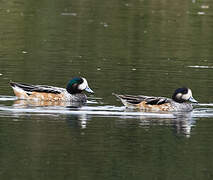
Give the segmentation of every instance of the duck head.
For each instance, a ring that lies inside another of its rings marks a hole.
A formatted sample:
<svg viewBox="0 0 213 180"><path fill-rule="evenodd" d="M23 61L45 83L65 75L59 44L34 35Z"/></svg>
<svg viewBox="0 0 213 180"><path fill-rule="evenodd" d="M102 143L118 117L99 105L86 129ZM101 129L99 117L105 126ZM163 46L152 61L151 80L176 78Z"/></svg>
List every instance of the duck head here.
<svg viewBox="0 0 213 180"><path fill-rule="evenodd" d="M193 103L197 103L197 101L193 98L191 89L183 87L184 88L180 88L176 89L172 97L173 100L179 103L187 102L188 101Z"/></svg>
<svg viewBox="0 0 213 180"><path fill-rule="evenodd" d="M82 77L76 77L72 79L68 82L66 89L70 94L75 94L80 93L84 90L90 93L94 93L89 87L86 79Z"/></svg>

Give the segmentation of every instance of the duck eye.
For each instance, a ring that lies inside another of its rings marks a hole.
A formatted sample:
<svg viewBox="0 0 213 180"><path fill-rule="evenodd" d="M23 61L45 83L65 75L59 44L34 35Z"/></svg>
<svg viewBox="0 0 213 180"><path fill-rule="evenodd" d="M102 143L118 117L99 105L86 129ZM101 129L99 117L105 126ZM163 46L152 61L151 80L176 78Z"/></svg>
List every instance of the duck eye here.
<svg viewBox="0 0 213 180"><path fill-rule="evenodd" d="M183 94L187 94L188 93L188 89L184 88L183 93Z"/></svg>
<svg viewBox="0 0 213 180"><path fill-rule="evenodd" d="M76 83L75 82L72 86L73 88L77 88L78 84Z"/></svg>

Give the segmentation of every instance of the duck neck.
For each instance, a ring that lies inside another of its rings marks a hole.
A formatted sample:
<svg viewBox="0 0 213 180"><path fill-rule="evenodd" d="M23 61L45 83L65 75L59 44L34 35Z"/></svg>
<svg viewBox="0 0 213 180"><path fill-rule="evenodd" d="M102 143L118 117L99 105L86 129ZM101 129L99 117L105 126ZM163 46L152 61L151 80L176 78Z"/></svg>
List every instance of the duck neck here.
<svg viewBox="0 0 213 180"><path fill-rule="evenodd" d="M173 94L172 98L175 102L182 103L183 103L185 102L186 101L181 98L178 98L174 95Z"/></svg>

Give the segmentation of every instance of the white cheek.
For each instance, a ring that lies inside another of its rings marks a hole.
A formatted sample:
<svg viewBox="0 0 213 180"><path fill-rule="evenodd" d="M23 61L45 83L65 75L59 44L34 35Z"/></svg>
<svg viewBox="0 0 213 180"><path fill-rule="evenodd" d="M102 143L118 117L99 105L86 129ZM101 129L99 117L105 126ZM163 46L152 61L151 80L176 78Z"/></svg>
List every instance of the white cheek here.
<svg viewBox="0 0 213 180"><path fill-rule="evenodd" d="M85 78L81 78L83 79L83 83L78 86L79 91L80 90L82 90L86 89L87 85L88 87L88 84Z"/></svg>
<svg viewBox="0 0 213 180"><path fill-rule="evenodd" d="M182 95L181 93L178 93L176 96L177 99L181 99Z"/></svg>
<svg viewBox="0 0 213 180"><path fill-rule="evenodd" d="M192 97L192 93L191 90L188 90L188 93L183 95L182 98L182 99L187 100L191 97Z"/></svg>

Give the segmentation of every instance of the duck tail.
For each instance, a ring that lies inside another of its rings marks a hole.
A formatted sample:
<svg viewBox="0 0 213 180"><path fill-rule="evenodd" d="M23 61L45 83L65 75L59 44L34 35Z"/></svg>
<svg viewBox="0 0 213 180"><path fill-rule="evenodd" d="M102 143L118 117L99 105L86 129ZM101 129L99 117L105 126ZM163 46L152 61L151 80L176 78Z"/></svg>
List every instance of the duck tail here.
<svg viewBox="0 0 213 180"><path fill-rule="evenodd" d="M119 99L121 99L121 96L123 95L119 95L115 93L113 93L111 94L115 96Z"/></svg>
<svg viewBox="0 0 213 180"><path fill-rule="evenodd" d="M14 82L10 80L10 82L9 83L13 90L15 95L19 98L24 99L28 97L27 93L25 91L21 86L21 84Z"/></svg>
<svg viewBox="0 0 213 180"><path fill-rule="evenodd" d="M112 95L116 96L126 107L130 108L134 108L145 99L145 98L141 96L127 95L121 95L113 93Z"/></svg>
<svg viewBox="0 0 213 180"><path fill-rule="evenodd" d="M124 95L121 95L114 93L111 94L115 96L123 103L124 106L128 107L132 106L131 105L127 100Z"/></svg>
<svg viewBox="0 0 213 180"><path fill-rule="evenodd" d="M11 80L10 81L9 83L11 87L19 86L16 84L18 83L16 83Z"/></svg>

